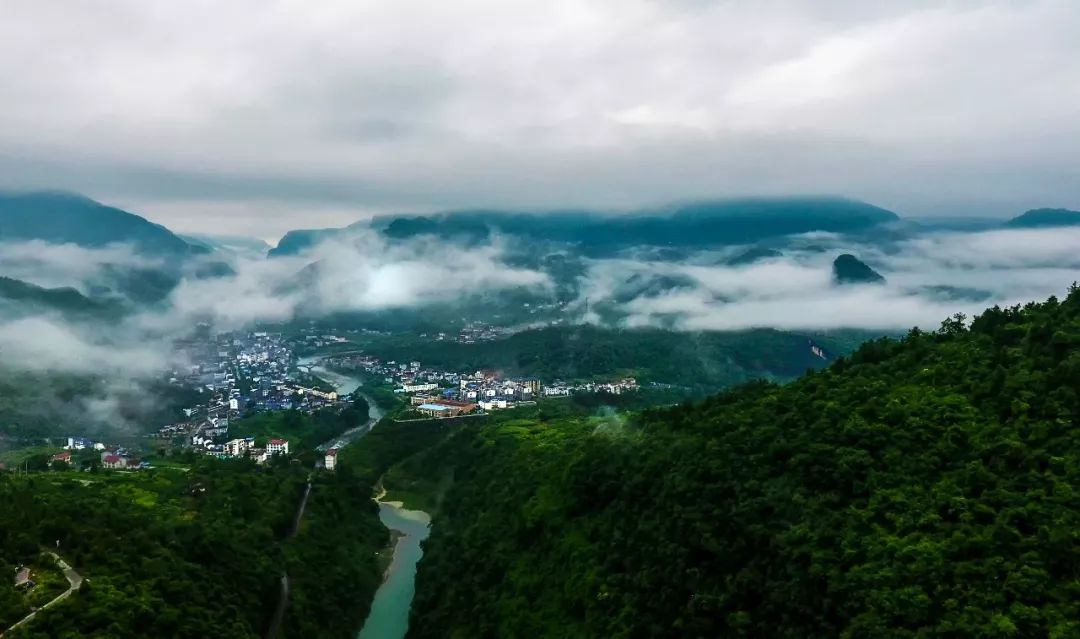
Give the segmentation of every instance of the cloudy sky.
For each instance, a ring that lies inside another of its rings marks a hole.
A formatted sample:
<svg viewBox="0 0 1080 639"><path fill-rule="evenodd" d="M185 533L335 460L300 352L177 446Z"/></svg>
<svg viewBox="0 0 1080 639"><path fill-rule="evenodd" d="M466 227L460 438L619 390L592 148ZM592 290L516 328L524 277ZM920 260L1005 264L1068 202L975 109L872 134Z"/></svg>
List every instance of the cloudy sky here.
<svg viewBox="0 0 1080 639"><path fill-rule="evenodd" d="M127 207L179 230L242 233L274 239L287 229L344 224L375 213L486 205L538 209L572 206L619 208L708 196L825 192L862 198L907 215L1010 215L1035 206L1080 206L1080 9L1075 0L956 2L621 0L300 1L4 0L0 34L0 188L66 188Z"/></svg>

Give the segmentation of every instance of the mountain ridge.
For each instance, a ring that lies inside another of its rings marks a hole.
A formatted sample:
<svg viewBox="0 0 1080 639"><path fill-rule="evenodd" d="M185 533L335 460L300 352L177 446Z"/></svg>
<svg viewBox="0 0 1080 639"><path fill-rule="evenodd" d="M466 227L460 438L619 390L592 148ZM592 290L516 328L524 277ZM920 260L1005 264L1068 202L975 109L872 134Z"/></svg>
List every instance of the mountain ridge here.
<svg viewBox="0 0 1080 639"><path fill-rule="evenodd" d="M182 258L207 252L205 248L193 246L164 226L136 214L103 204L83 195L63 192L45 191L41 192L0 192L0 241L21 241L40 240L55 244L71 243L88 248L99 248L115 243L129 243L140 253L171 258Z"/></svg>

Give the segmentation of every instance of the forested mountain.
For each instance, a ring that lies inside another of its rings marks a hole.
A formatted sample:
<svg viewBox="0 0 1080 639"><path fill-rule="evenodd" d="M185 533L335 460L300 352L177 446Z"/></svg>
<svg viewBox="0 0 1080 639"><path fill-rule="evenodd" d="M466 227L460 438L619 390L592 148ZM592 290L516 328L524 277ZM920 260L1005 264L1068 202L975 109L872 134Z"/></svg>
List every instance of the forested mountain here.
<svg viewBox="0 0 1080 639"><path fill-rule="evenodd" d="M630 419L557 417L542 406L533 416L464 429L427 456L439 464L412 464L414 473L444 473L446 464L456 464L454 480L439 509L419 570L410 638L554 637L1072 637L1080 633L1080 510L1075 507L1080 468L1080 288L1063 300L986 311L966 327L960 316L944 322L940 330L869 342L854 354L788 385L755 382L694 405L651 411Z"/></svg>
<svg viewBox="0 0 1080 639"><path fill-rule="evenodd" d="M0 241L17 241L38 240L55 244L72 243L86 247L100 247L113 243L128 243L144 254L162 257L179 257L207 252L205 248L192 246L162 226L120 209L104 205L77 194L51 192L34 192L30 193L0 193Z"/></svg>
<svg viewBox="0 0 1080 639"><path fill-rule="evenodd" d="M1055 209L1044 208L1030 210L1006 222L1005 226L1012 228L1033 228L1075 226L1080 225L1080 211L1064 209Z"/></svg>
<svg viewBox="0 0 1080 639"><path fill-rule="evenodd" d="M589 252L602 252L637 246L686 246L733 245L749 243L765 238L815 231L858 232L899 220L894 213L866 203L843 198L821 197L797 198L748 198L697 202L661 208L613 214L590 211L557 211L541 214L488 210L444 212L427 216L384 217L357 223L347 228L289 232L270 255L295 254L328 237L360 228L374 228L388 237L399 239L427 234L477 241L496 233L537 241L575 244Z"/></svg>

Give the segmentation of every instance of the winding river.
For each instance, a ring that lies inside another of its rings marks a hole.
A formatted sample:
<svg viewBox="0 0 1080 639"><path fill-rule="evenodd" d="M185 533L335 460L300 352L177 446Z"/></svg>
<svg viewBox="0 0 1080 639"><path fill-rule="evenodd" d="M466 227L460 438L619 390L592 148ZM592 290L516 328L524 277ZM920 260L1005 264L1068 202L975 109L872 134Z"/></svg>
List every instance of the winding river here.
<svg viewBox="0 0 1080 639"><path fill-rule="evenodd" d="M384 493L373 498L378 503L380 522L397 535L392 560L385 574L383 583L376 592L369 615L358 635L358 639L403 639L408 629L409 613L414 594L417 565L422 556L421 544L430 532L430 517L426 512L403 509L401 502L383 501ZM384 414L370 397L360 391L362 380L322 367L318 357L306 357L297 361L300 366L309 367L312 374L334 385L339 394L360 393L369 403L370 418L366 424L359 426L320 446L320 450L348 445L371 430Z"/></svg>

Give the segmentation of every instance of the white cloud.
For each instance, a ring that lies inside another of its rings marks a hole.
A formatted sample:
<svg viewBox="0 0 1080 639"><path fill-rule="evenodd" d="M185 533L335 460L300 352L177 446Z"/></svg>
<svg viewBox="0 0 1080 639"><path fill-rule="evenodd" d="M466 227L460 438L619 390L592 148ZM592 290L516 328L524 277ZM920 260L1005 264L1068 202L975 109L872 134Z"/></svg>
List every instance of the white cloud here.
<svg viewBox="0 0 1080 639"><path fill-rule="evenodd" d="M902 330L915 326L934 330L942 320L960 311L971 316L994 304L1010 306L1065 293L1069 285L1080 280L1080 229L1040 229L931 234L907 240L885 250L870 244L843 243L834 237L817 237L813 243L830 245L827 251L786 248L783 257L744 266L717 264L717 255L698 255L679 263L626 260L593 261L584 280L579 306L586 297L594 304L614 301L627 326L661 325L683 330L732 330L760 327L787 329L861 328L880 330ZM888 281L883 285L837 286L832 283L831 262L841 252L853 252L880 271ZM638 297L628 301L616 299L620 285L632 277L689 277L693 284ZM940 286L961 289L959 297L941 290Z"/></svg>

